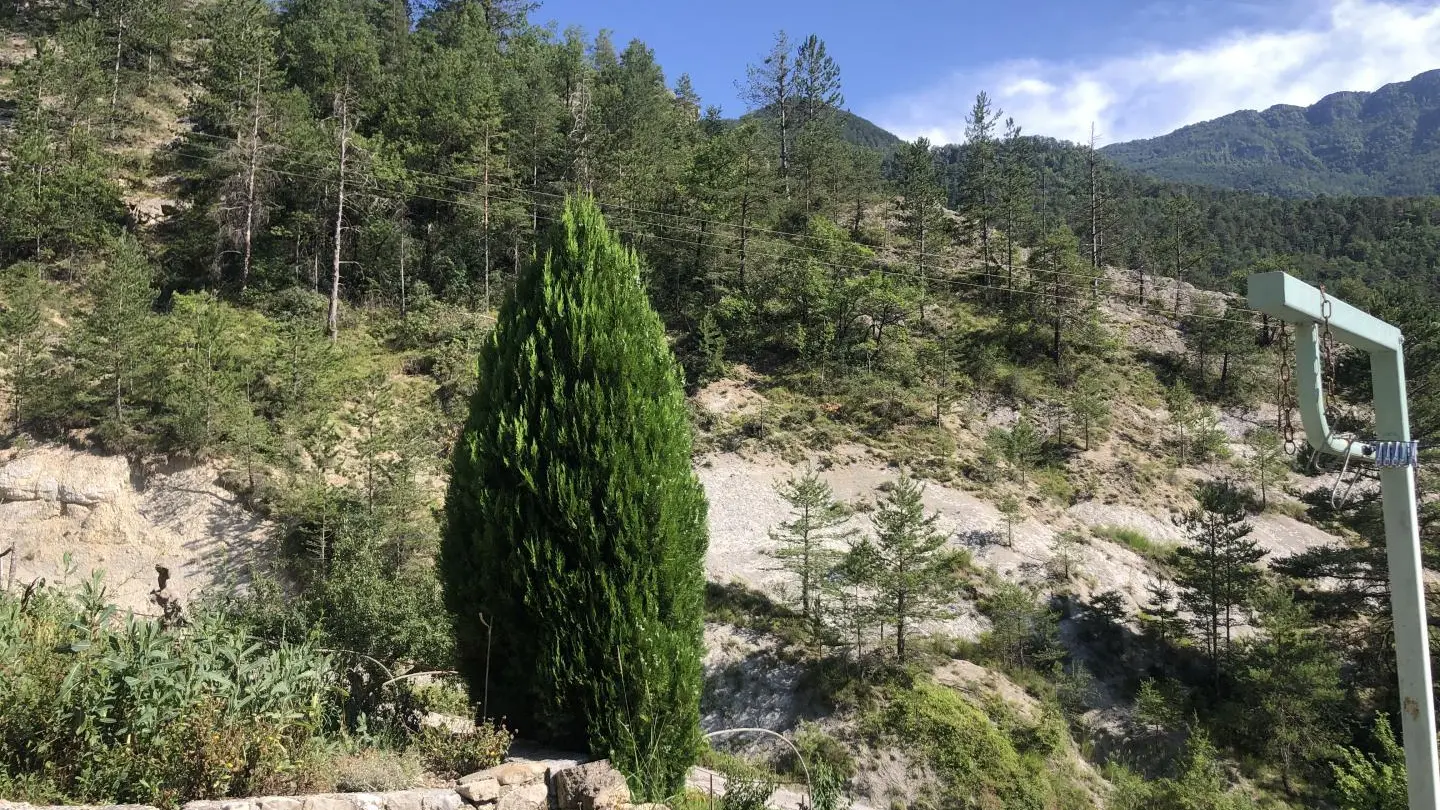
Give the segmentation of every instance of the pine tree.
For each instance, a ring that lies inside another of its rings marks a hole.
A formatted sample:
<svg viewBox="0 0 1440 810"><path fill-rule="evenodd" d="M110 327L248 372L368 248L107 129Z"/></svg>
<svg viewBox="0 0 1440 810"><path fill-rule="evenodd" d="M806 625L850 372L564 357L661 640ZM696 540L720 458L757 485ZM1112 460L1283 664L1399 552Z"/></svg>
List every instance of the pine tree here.
<svg viewBox="0 0 1440 810"><path fill-rule="evenodd" d="M1002 112L994 108L988 94L982 91L978 94L966 120L966 146L961 211L969 218L975 234L974 243L978 245L988 281L993 284L992 272L995 262L990 243L990 236L996 220L999 167L994 132Z"/></svg>
<svg viewBox="0 0 1440 810"><path fill-rule="evenodd" d="M678 369L667 348L661 323L643 295L639 259L607 229L594 201L573 198L501 309L499 323L480 356L481 382L454 458L440 568L457 635L459 662L477 699L485 692L487 663L493 660L489 703L537 739L585 745L598 756L608 756L634 780L637 796L673 796L697 754L706 512L704 494L690 466L690 426ZM497 629L491 656L480 617Z"/></svg>
<svg viewBox="0 0 1440 810"><path fill-rule="evenodd" d="M791 507L791 519L770 530L770 536L777 548L766 552L778 561L781 569L798 581L802 616L812 629L816 642L822 623L819 600L823 582L836 564L840 551L835 546L836 542L851 537L856 530L838 530L850 519L847 510L836 500L830 487L811 469L798 479L791 477L776 487L777 491Z"/></svg>
<svg viewBox="0 0 1440 810"><path fill-rule="evenodd" d="M1001 580L982 604L982 610L991 621L991 628L981 641L1007 665L1043 671L1063 656L1063 650L1058 643L1058 623L1054 613L1038 602L1035 594L1022 585Z"/></svg>
<svg viewBox="0 0 1440 810"><path fill-rule="evenodd" d="M841 160L841 141L834 120L835 112L843 106L839 67L828 53L824 42L812 33L798 46L794 61L795 78L794 83L796 102L794 160L802 185L805 211L814 210L828 174L833 173Z"/></svg>
<svg viewBox="0 0 1440 810"><path fill-rule="evenodd" d="M909 239L916 259L921 295L920 318L924 321L924 306L927 295L927 268L931 263L927 258L929 253L937 252L937 233L941 224L941 205L943 198L943 189L939 181L930 144L925 138L919 138L915 142L903 144L896 156L896 185L901 198L900 216L902 233Z"/></svg>
<svg viewBox="0 0 1440 810"><path fill-rule="evenodd" d="M1259 493L1262 510L1268 506L1268 494L1284 477L1289 469L1289 459L1284 450L1283 442L1277 433L1268 429L1250 431L1246 438L1251 454L1245 465Z"/></svg>
<svg viewBox="0 0 1440 810"><path fill-rule="evenodd" d="M1146 636L1161 647L1179 641L1184 635L1186 628L1186 622L1177 605L1175 591L1171 584L1164 580L1146 585L1148 597L1141 614L1142 625Z"/></svg>
<svg viewBox="0 0 1440 810"><path fill-rule="evenodd" d="M992 429L986 439L987 443L1004 461L1015 478L1022 483L1026 481L1028 473L1040 464L1043 441L1040 433L1026 414L1022 415L1010 429L998 428Z"/></svg>
<svg viewBox="0 0 1440 810"><path fill-rule="evenodd" d="M1250 535L1252 526L1246 521L1242 496L1227 484L1205 484L1196 495L1200 504L1176 521L1184 528L1189 542L1176 552L1176 576L1180 602L1192 616L1191 623L1212 665L1217 692L1222 674L1227 670L1231 654L1233 629L1242 623L1250 607L1252 592L1264 575L1256 564L1266 553Z"/></svg>
<svg viewBox="0 0 1440 810"><path fill-rule="evenodd" d="M934 405L934 424L941 427L943 417L951 404L959 398L961 379L958 366L950 352L945 347L932 342L923 344L916 358L927 390L928 398Z"/></svg>
<svg viewBox="0 0 1440 810"><path fill-rule="evenodd" d="M1089 451L1091 447L1092 431L1098 428L1103 429L1110 418L1111 408L1109 397L1110 391L1100 381L1097 374L1083 377L1070 398L1070 408L1081 425L1085 451Z"/></svg>
<svg viewBox="0 0 1440 810"><path fill-rule="evenodd" d="M246 391L250 388L249 369L253 367L254 353L265 351L261 336L249 329L243 314L216 299L211 292L174 296L170 315L163 320L166 363L163 400L166 411L165 421L176 445L202 457L222 447L247 417Z"/></svg>
<svg viewBox="0 0 1440 810"><path fill-rule="evenodd" d="M1408 781L1403 748L1397 740L1387 717L1383 713L1376 716L1373 732L1379 753L1367 753L1352 747L1342 749L1340 762L1332 764L1339 807L1343 810L1405 810L1410 806L1408 800Z"/></svg>
<svg viewBox="0 0 1440 810"><path fill-rule="evenodd" d="M1017 283L1016 274L1018 247L1023 244L1031 226L1033 201L1029 179L1029 151L1020 126L1011 118L1007 118L998 164L995 191L996 219L1002 244L1007 302L1011 300Z"/></svg>
<svg viewBox="0 0 1440 810"><path fill-rule="evenodd" d="M1049 324L1051 335L1051 356L1057 366L1063 366L1065 339L1085 320L1087 306L1081 298L1089 283L1085 266L1079 257L1076 239L1068 227L1063 226L1044 237L1028 257L1033 299L1039 310L1041 319Z"/></svg>
<svg viewBox="0 0 1440 810"><path fill-rule="evenodd" d="M773 45L760 64L747 66L747 82L741 89L742 97L755 110L761 111L776 126L778 146L778 172L786 200L790 198L792 177L791 150L795 127L796 87L796 67L787 34L782 30L776 34Z"/></svg>
<svg viewBox="0 0 1440 810"><path fill-rule="evenodd" d="M157 294L152 286L153 270L142 248L132 235L126 233L112 241L105 261L99 264L86 285L95 304L74 334L71 349L80 387L88 401L90 414L97 425L101 442L111 446L130 449L135 442L141 383L154 369L154 336L155 319L152 309Z"/></svg>
<svg viewBox="0 0 1440 810"><path fill-rule="evenodd" d="M278 125L274 112L273 95L282 82L275 54L276 31L273 12L265 0L228 0L202 9L200 22L205 45L199 62L203 69L199 82L204 91L192 103L191 113L198 131L187 144L187 150L207 155L204 171L217 186L211 215L220 227L218 266L224 257L233 257L240 264L234 275L239 290L244 293L250 281L258 245L271 207L268 197L274 176L266 169L271 160L273 134Z"/></svg>
<svg viewBox="0 0 1440 810"><path fill-rule="evenodd" d="M935 616L948 597L949 573L945 565L947 557L943 550L948 536L935 528L939 514L926 514L921 498L924 487L913 479L902 476L886 496L875 516L878 565L875 582L878 614L895 627L895 650L897 660L904 662L906 653L906 639L918 622Z"/></svg>
<svg viewBox="0 0 1440 810"><path fill-rule="evenodd" d="M1083 538L1078 532L1071 530L1056 533L1052 538L1051 544L1052 550L1052 556L1049 562L1052 576L1062 583L1068 583L1072 577L1075 567L1082 559L1081 547L1083 543Z"/></svg>
<svg viewBox="0 0 1440 810"><path fill-rule="evenodd" d="M1019 520L1022 514L1020 500L1011 494L1001 499L996 505L1005 525L1005 539L1007 548L1013 548L1014 544L1013 531L1015 523Z"/></svg>
<svg viewBox="0 0 1440 810"><path fill-rule="evenodd" d="M822 590L831 604L838 604L838 609L830 612L829 618L839 639L853 639L857 663L864 658L864 635L878 615L872 600L867 599L867 591L874 583L879 572L880 556L876 545L868 536L855 535L824 582Z"/></svg>
<svg viewBox="0 0 1440 810"><path fill-rule="evenodd" d="M1340 661L1322 637L1318 637L1310 611L1295 602L1288 590L1276 587L1265 590L1256 601L1257 622L1265 637L1247 651L1242 691L1246 704L1255 708L1248 727L1264 732L1253 736L1272 761L1279 763L1282 781L1287 792L1294 793L1293 777L1311 763L1328 758L1339 741L1340 726L1334 719L1341 714L1345 694L1341 686Z"/></svg>
<svg viewBox="0 0 1440 810"><path fill-rule="evenodd" d="M1200 264L1203 257L1203 248L1201 244L1204 223L1199 205L1193 198L1183 195L1169 197L1164 204L1162 218L1156 248L1161 267L1165 268L1175 283L1174 314L1178 317L1181 313L1183 283Z"/></svg>
<svg viewBox="0 0 1440 810"><path fill-rule="evenodd" d="M14 275L4 289L5 306L0 311L0 354L6 360L0 368L0 378L6 390L13 430L18 433L31 415L32 400L36 398L44 383L50 359L46 343L48 322L44 315L44 285L22 264L22 270Z"/></svg>

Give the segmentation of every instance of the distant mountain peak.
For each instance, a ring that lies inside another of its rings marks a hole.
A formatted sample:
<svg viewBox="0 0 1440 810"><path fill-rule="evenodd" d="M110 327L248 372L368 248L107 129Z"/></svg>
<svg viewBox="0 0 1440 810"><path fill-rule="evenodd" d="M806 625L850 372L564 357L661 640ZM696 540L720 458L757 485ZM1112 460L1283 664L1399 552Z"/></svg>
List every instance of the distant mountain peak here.
<svg viewBox="0 0 1440 810"><path fill-rule="evenodd" d="M1305 107L1279 103L1262 111L1240 110L1209 121L1188 125L1163 136L1109 145L1100 150L1119 165L1166 180L1295 197L1321 194L1402 196L1440 194L1440 69L1425 71L1408 80L1387 84L1373 91L1336 91Z"/></svg>

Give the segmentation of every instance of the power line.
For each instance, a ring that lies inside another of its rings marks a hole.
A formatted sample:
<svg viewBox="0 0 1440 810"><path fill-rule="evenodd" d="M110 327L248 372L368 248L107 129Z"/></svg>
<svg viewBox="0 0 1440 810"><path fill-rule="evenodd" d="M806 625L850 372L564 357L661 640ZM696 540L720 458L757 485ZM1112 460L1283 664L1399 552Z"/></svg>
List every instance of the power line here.
<svg viewBox="0 0 1440 810"><path fill-rule="evenodd" d="M885 274L924 282L933 281L1010 294L1030 295L1059 302L1086 303L1083 299L1021 289L1006 285L984 284L967 284L952 278L921 276L886 269ZM668 225L640 218L634 211L662 217L677 216L666 213L601 202L602 209L631 213L621 220L635 227L664 228ZM556 199L555 203L543 203L538 200L520 198L492 192L492 198L501 201L533 206L537 213L542 208L559 205L564 196L546 193L541 195ZM400 190L408 199L420 199L479 210L481 206L459 200L441 198ZM258 169L270 174L329 183L329 178L261 166ZM1093 282L1097 277L1086 274L1031 268L1030 273L1043 277L1078 277ZM634 231L626 231L627 235L641 239L653 239L690 246L698 246L693 241ZM1253 326L1255 321L1194 312L1189 317L1242 324ZM219 162L223 157L198 154L177 149L176 154L206 162ZM454 193L474 192L474 189L461 189L436 184L418 183L419 187ZM357 190L357 194L392 203L402 203L404 199ZM1143 297L1133 293L1126 293L1113 289L1105 296L1112 300L1127 297L1138 300L1143 306ZM828 255L829 251L801 244L792 244L791 249L804 251L821 256ZM480 183L482 187L493 189L499 188L524 194L532 193L522 187ZM746 251L746 255L785 260L792 257L756 250ZM690 219L730 227L740 227L720 220ZM1239 307L1227 306L1226 312L1248 313L1254 311ZM806 235L772 231L770 232L804 240ZM981 275L984 271L970 271L970 277ZM305 168L324 168L313 164L304 164ZM819 261L823 265L837 267L834 263ZM901 250L901 255L914 255Z"/></svg>
<svg viewBox="0 0 1440 810"><path fill-rule="evenodd" d="M1043 291L1020 289L1014 287L972 283L942 276L922 276L871 265L864 271L924 283L931 282L984 291L1029 296L1056 303L1073 304L1082 307L1097 303L1102 298L1115 302L1119 296L1132 295L1111 290L1090 299L1056 295ZM622 214L609 217L610 224L621 223L632 228L614 227L618 232L639 240L657 240L696 248L696 242L632 229L655 223ZM505 202L531 203L535 206L537 218L552 222L556 219L549 215L559 210L562 202L544 203L496 194L495 198ZM481 211L482 205L475 201L452 200L407 192L406 198L438 202ZM258 170L274 175L321 182L326 182L328 178L261 166ZM1250 326L1256 326L1254 321L1193 312L1191 317ZM394 204L403 203L404 199L371 191L355 190L353 194ZM808 257L807 260L826 267L854 272L863 268ZM794 257L760 250L747 250L745 255L785 261ZM208 162L218 161L222 158L182 152L185 156ZM712 247L734 255L738 248L717 244ZM821 251L795 246L813 252Z"/></svg>
<svg viewBox="0 0 1440 810"><path fill-rule="evenodd" d="M634 215L648 215L734 229L744 232L765 234L792 240L805 240L808 234L783 231L678 213L658 211L611 202L601 203L602 208L627 211ZM527 187L517 184L500 184L477 179L413 169L405 169L410 174L431 177L451 183L474 184L484 188L518 192L535 197L542 197L563 201L565 195ZM300 155L320 163L307 163L300 161L305 168L327 169L330 156L324 153L306 151L278 144L267 144L266 147ZM951 262L956 257L945 254L907 249L896 248L895 252L903 256L917 259L930 258ZM1054 270L1039 270L1048 276L1078 278L1088 283L1097 278L1089 273L1065 272ZM450 193L466 193L477 190L472 188L458 188L450 185L418 182L416 185ZM234 144L243 144L239 139L206 133L192 132L188 134ZM1258 311L1227 303L1226 312L1244 313L1259 315ZM537 205L539 200L519 199L496 194L497 198L505 201ZM417 195L413 197L449 204L458 204L458 201ZM799 243L795 248L818 253L825 252ZM636 220L640 224L647 224L653 227L674 227L664 223L652 223ZM206 158L176 149L177 153L200 159ZM1130 295L1143 303L1142 296L1117 292L1116 295ZM1192 312L1195 317L1218 318ZM986 285L993 288L1015 291L1011 288ZM310 178L325 182L326 178ZM1183 283L1175 278L1174 283Z"/></svg>

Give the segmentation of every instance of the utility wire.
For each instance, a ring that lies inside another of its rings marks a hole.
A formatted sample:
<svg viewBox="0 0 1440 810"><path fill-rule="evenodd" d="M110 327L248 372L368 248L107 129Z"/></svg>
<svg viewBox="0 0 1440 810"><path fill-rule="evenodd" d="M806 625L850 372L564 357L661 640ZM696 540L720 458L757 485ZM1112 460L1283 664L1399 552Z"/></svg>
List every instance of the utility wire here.
<svg viewBox="0 0 1440 810"><path fill-rule="evenodd" d="M946 284L963 288L1007 294L1030 296L1051 302L1088 306L1103 298L1115 303L1123 296L1134 295L1111 290L1091 298L1059 296L1043 291L969 282L944 276L926 276L879 267L863 268L812 258L806 260L825 267L850 271L866 271L917 282ZM657 240L693 248L698 245L692 240L674 238L633 229L646 226L654 227L656 223L624 215L623 208L620 216L609 216L608 222L631 227L614 227L618 232L637 240ZM403 203L407 199L421 199L476 210L484 208L480 202L448 199L407 192L403 198L356 189L351 191L353 195L393 204ZM535 205L537 218L554 223L552 214L560 209L562 202L541 202L495 194L492 198L504 202L527 203ZM261 166L257 170L273 175L326 183L329 178ZM1189 317L1255 327L1256 321L1193 312ZM795 257L761 250L746 250L746 256L786 261ZM738 246L715 244L710 247L733 255L738 253ZM204 161L217 161L224 158L182 152L185 156ZM1038 270L1039 274L1050 275L1048 271ZM814 253L825 253L816 249L809 249ZM602 209L610 207L602 203Z"/></svg>
<svg viewBox="0 0 1440 810"><path fill-rule="evenodd" d="M562 201L565 195L527 187L519 184L488 183L478 178L408 169L407 174L438 178L442 183L415 183L419 186L450 193L473 193L488 187L495 198L505 201L539 205L539 200L519 199L492 193L496 189ZM635 217L637 224L648 224L653 227L676 228L667 222L649 223L638 219L639 216L652 216L710 225L793 240L805 240L808 234L744 225L728 221L672 212L659 211L605 201L601 208L625 211ZM297 149L278 144L265 144L261 148L289 152L316 162L297 161L303 168L324 170L328 168L330 158L328 154ZM930 258L949 263L956 259L951 255L910 249L894 248L895 252L903 257L918 259ZM1078 278L1088 283L1097 277L1090 273L1041 270L1045 275ZM237 138L197 132L186 133L234 145L245 145ZM1258 311L1226 302L1226 313L1259 315ZM174 153L205 160L211 157L183 151L183 147L174 149ZM454 200L434 198L416 194L412 197L451 204L460 204ZM798 243L795 248L820 253L825 251ZM467 187L457 187L446 183L465 183ZM1117 295L1129 295L1138 299L1137 294L1116 292ZM325 183L328 178L311 178Z"/></svg>

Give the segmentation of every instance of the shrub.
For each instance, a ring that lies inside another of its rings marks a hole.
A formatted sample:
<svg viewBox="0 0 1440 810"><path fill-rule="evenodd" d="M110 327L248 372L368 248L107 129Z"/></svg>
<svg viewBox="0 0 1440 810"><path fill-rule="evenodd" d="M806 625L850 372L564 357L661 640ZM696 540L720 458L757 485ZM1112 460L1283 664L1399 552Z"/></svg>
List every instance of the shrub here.
<svg viewBox="0 0 1440 810"><path fill-rule="evenodd" d="M1174 560L1175 545L1154 541L1138 530L1129 527L1109 526L1101 526L1090 529L1094 536L1128 547L1141 555L1158 563L1168 564Z"/></svg>
<svg viewBox="0 0 1440 810"><path fill-rule="evenodd" d="M25 598L0 592L0 721L0 779L38 799L90 802L130 802L174 806L184 800L273 792L293 783L321 748L323 727L334 715L336 689L328 659L305 644L259 645L211 614L197 615L189 628L171 629L152 619L121 617L105 602L103 586L97 576L75 598L45 587Z"/></svg>
<svg viewBox="0 0 1440 810"><path fill-rule="evenodd" d="M480 383L453 460L441 564L446 604L455 622L459 664L477 701L487 687L488 661L497 662L488 681L491 709L510 716L527 736L555 744L583 745L627 774L641 800L676 795L698 750L706 534L704 493L691 468L691 436L681 377L659 320L639 283L643 272L635 253L621 246L590 199L569 199L565 211L503 305L496 328L480 354Z"/></svg>
<svg viewBox="0 0 1440 810"><path fill-rule="evenodd" d="M1054 790L1043 758L1021 755L1014 741L980 709L952 690L921 679L911 688L896 692L886 706L862 718L862 731L877 739L902 743L917 750L940 778L940 807L998 807L1040 810L1053 805Z"/></svg>
<svg viewBox="0 0 1440 810"><path fill-rule="evenodd" d="M428 770L435 775L451 779L500 764L510 748L514 735L501 724L484 721L471 730L458 732L439 727L426 727L413 739L412 744L420 754Z"/></svg>

